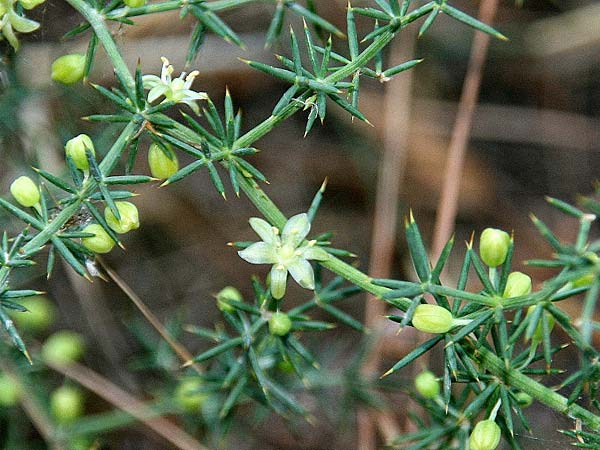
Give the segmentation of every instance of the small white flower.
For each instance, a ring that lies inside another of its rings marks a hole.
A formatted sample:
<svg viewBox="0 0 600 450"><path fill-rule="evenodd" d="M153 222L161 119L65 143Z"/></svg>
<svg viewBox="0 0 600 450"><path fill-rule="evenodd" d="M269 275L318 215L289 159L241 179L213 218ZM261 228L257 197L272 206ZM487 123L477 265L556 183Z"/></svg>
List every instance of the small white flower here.
<svg viewBox="0 0 600 450"><path fill-rule="evenodd" d="M172 76L174 69L166 57L161 57L163 64L160 77L153 75L145 75L142 77L144 88L149 90L148 97L148 101L150 104L162 96L166 97L161 103L167 102L182 103L187 104L198 116L200 112L196 101L209 99L205 92L196 92L190 89L194 80L199 73L197 70L190 72L186 77L186 72L182 72L179 77L173 79Z"/></svg>
<svg viewBox="0 0 600 450"><path fill-rule="evenodd" d="M315 286L314 273L309 260L316 260L323 261L329 258L328 253L323 249L315 245L315 241L304 242L310 230L311 225L306 212L292 217L286 222L280 237L278 228L272 226L264 220L259 218L251 218L249 222L254 231L258 234L262 240L237 253L245 260L253 264L273 264L270 274L271 278L271 293L275 299L281 299L285 293L288 271L298 284L304 288L313 290Z"/></svg>

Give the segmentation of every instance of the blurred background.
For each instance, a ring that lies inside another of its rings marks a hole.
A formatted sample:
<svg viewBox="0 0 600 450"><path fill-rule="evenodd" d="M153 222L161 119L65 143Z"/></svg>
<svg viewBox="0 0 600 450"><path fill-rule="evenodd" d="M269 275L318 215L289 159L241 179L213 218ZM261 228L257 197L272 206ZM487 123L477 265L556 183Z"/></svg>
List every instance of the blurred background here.
<svg viewBox="0 0 600 450"><path fill-rule="evenodd" d="M474 115L460 187L456 232L455 265L462 263L463 242L489 225L515 232L516 269L525 270L538 282L548 275L540 270L524 269L523 260L551 255L528 218L531 212L543 219L563 240L573 239L574 225L545 203L544 194L571 201L592 191L600 165L600 2L579 0L561 1L525 0L523 7L501 1L494 24L510 41L491 41L483 72L479 102ZM364 81L360 105L373 128L331 107L325 125L316 124L309 136L303 137L307 112L297 114L256 144L263 151L250 159L271 181L264 189L287 216L305 211L325 177L328 181L326 194L313 228L315 232L334 231L333 246L355 252L357 265L368 272L380 165L385 148L400 149L396 167L390 168L399 182L396 242L392 249L391 276L410 279L414 276L407 259L402 222L410 207L428 243L431 239L445 168L448 147L475 32L441 15L426 35L417 40L418 25L407 28L386 55L387 60L426 59L420 65L386 83ZM249 202L229 191L224 202L203 171L163 190L152 184L135 188L142 227L124 238L127 251L115 250L104 259L122 277L164 323L210 325L220 319L213 297L223 286L232 285L249 297L251 275L266 276L268 267L245 264L226 243L255 239L247 219L259 214ZM23 38L22 50L7 68L0 104L0 185L6 194L11 181L34 165L59 174L63 173L63 144L82 131L93 137L98 153L103 154L119 131L119 126L92 124L80 120L81 116L115 110L101 96L86 86L62 87L50 83L50 64L60 54L86 50L87 40L63 41L62 36L80 20L65 2L49 0L30 15L42 23L39 32ZM59 264L47 283L42 268L13 283L45 290L59 310L57 329L71 329L83 334L87 342L86 365L142 400L162 395L161 372L143 368L148 346L156 346L160 339L115 284L98 280L91 284ZM222 15L247 45L244 51L209 34L195 66L200 71L194 89L207 92L216 104L220 105L227 85L235 103L244 113L244 131L266 118L287 86L246 66L238 57L277 64L272 52L289 54L286 36L271 50L262 48L273 6L261 4ZM318 426L289 424L268 415L241 414L223 448L250 449L310 449L355 448L354 411L346 410L346 429L323 417ZM167 56L178 73L183 67L192 23L173 13L136 19L136 25L113 28L131 68L139 57L145 73L160 73L160 56ZM329 368L343 367L355 356L359 334L342 326L307 343ZM568 445L555 428L571 426L546 409L529 409L534 435L523 432L523 447L530 449L560 449ZM169 444L140 424L99 436L104 449L167 449ZM322 15L344 31L346 0L316 2ZM101 53L90 78L106 87L115 84L110 65ZM384 369L413 344L387 340ZM341 305L345 311L362 321L366 296L359 295ZM390 397L392 413L401 425L406 396ZM178 337L194 353L207 347L195 336L185 333ZM310 293L290 285L289 305L308 299ZM477 2L456 0L451 4L477 16ZM412 374L408 371L394 375L399 386L410 386ZM90 394L90 410L105 411L109 406ZM18 230L6 215L0 212L2 229ZM135 173L149 173L144 157L140 157ZM177 379L177 360L162 361L172 369L170 376ZM357 21L362 35L368 33L369 21ZM446 276L451 283L459 267L451 267ZM557 365L568 364L569 355L559 356ZM334 46L345 53L345 42L338 41ZM299 30L301 25L294 17L292 23Z"/></svg>

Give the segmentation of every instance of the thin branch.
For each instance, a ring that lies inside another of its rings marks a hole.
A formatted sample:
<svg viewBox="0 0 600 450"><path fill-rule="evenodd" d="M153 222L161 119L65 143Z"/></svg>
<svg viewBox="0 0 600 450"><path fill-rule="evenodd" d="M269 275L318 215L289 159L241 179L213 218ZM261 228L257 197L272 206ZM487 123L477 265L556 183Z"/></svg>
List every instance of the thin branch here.
<svg viewBox="0 0 600 450"><path fill-rule="evenodd" d="M157 417L155 412L140 401L108 380L92 370L77 363L73 363L67 366L45 362L49 367L73 380L105 400L134 417L178 448L182 450L209 450L191 436L169 421L161 417Z"/></svg>
<svg viewBox="0 0 600 450"><path fill-rule="evenodd" d="M486 58L490 40L490 36L481 32L475 32L467 73L464 82L458 111L449 146L443 187L438 205L433 239L432 254L432 260L437 260L445 244L450 238L454 230L458 207L460 183L469 136L480 89L483 68ZM479 20L488 24L493 23L498 5L498 0L483 0L480 6L479 15Z"/></svg>
<svg viewBox="0 0 600 450"><path fill-rule="evenodd" d="M107 264L101 257L96 258L106 273L122 291L134 304L138 308L142 314L179 357L184 364L194 359L190 351L175 339L143 301L123 279L111 268ZM202 374L202 368L196 363L190 365L197 373Z"/></svg>

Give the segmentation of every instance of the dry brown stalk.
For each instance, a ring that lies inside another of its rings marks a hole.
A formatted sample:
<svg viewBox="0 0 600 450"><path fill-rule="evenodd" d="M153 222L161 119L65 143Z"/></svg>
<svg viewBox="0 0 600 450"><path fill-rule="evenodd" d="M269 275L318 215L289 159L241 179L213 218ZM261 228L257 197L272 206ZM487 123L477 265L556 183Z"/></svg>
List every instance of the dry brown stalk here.
<svg viewBox="0 0 600 450"><path fill-rule="evenodd" d="M454 230L456 217L458 209L459 191L466 151L481 84L483 68L487 55L490 40L490 36L481 32L475 32L467 71L463 85L459 106L448 150L444 181L438 205L431 255L433 260L437 260L445 244L450 238ZM488 24L492 24L498 7L498 0L483 0L480 6L478 20Z"/></svg>
<svg viewBox="0 0 600 450"><path fill-rule="evenodd" d="M134 417L178 448L182 450L209 450L187 433L163 417L156 417L156 413L141 401L92 370L75 362L67 366L46 362L49 367L73 380L105 400Z"/></svg>
<svg viewBox="0 0 600 450"><path fill-rule="evenodd" d="M408 71L393 82L388 83L384 101L384 130L383 149L380 161L376 198L369 272L372 276L383 278L390 276L395 248L397 229L398 203L407 158L411 101L412 71ZM378 371L381 359L382 331L383 316L386 310L385 303L368 294L365 307L365 325L376 333L375 344L361 372L365 376L372 376ZM370 450L376 448L376 422L381 430L398 430L392 412L376 413L365 410L359 412L357 419L359 450ZM401 39L396 40L390 48L391 66L412 58L416 37L414 32L405 31Z"/></svg>
<svg viewBox="0 0 600 450"><path fill-rule="evenodd" d="M152 325L178 356L183 363L187 363L193 359L191 352L175 339L171 335L160 321L135 292L113 269L109 267L103 259L98 257L98 261L106 273L113 281L134 304L148 321ZM200 374L203 369L195 363L190 365Z"/></svg>

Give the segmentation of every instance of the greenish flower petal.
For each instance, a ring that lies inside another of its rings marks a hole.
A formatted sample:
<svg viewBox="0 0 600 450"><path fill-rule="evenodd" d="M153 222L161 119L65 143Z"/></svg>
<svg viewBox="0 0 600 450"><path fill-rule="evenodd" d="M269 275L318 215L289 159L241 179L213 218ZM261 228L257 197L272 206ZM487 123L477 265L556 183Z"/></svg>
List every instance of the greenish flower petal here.
<svg viewBox="0 0 600 450"><path fill-rule="evenodd" d="M304 240L310 231L311 225L306 213L301 213L290 218L285 225L282 232L282 242L290 245L296 247Z"/></svg>
<svg viewBox="0 0 600 450"><path fill-rule="evenodd" d="M178 103L182 103L188 105L196 115L200 116L200 111L199 107L195 102L194 100L183 100Z"/></svg>
<svg viewBox="0 0 600 450"><path fill-rule="evenodd" d="M163 85L158 84L151 88L151 89L148 94L148 102L152 103L153 102L160 97L167 91L168 87Z"/></svg>
<svg viewBox="0 0 600 450"><path fill-rule="evenodd" d="M142 80L143 87L146 89L151 89L157 85L157 84L161 84L161 80L158 76L150 74L151 75L143 75Z"/></svg>
<svg viewBox="0 0 600 450"><path fill-rule="evenodd" d="M320 247L316 246L306 245L299 249L302 253L302 257L308 260L313 260L324 261L329 258L329 254L325 250Z"/></svg>
<svg viewBox="0 0 600 450"><path fill-rule="evenodd" d="M30 19L20 16L13 11L9 11L9 19L12 26L16 31L24 33L28 33L34 31L38 29L40 25L39 23Z"/></svg>
<svg viewBox="0 0 600 450"><path fill-rule="evenodd" d="M277 299L281 299L284 295L286 290L287 276L287 270L284 266L278 265L274 265L271 270L270 273L271 284L270 287L273 298Z"/></svg>
<svg viewBox="0 0 600 450"><path fill-rule="evenodd" d="M300 258L296 258L295 261L288 265L287 268L290 273L296 282L302 287L308 289L314 289L315 285L314 274L313 269L311 265L306 259Z"/></svg>
<svg viewBox="0 0 600 450"><path fill-rule="evenodd" d="M251 227L264 242L268 244L277 243L279 242L279 238L277 235L273 226L264 220L259 218L250 218L249 221Z"/></svg>
<svg viewBox="0 0 600 450"><path fill-rule="evenodd" d="M20 45L18 40L14 32L10 23L10 22L6 23L5 23L1 30L3 36L4 36L14 49L15 51L18 50Z"/></svg>
<svg viewBox="0 0 600 450"><path fill-rule="evenodd" d="M275 251L273 246L264 242L258 242L251 245L247 248L243 250L238 252L239 256L246 261L253 264L272 264L276 262L276 258Z"/></svg>

